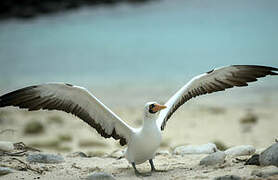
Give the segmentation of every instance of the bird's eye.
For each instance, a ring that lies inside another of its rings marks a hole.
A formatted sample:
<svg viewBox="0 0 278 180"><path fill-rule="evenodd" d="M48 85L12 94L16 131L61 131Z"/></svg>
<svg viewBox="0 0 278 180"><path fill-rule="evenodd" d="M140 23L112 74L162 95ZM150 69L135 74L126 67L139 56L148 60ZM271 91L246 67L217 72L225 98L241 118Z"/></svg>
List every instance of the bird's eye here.
<svg viewBox="0 0 278 180"><path fill-rule="evenodd" d="M150 104L152 105L149 105L149 112L152 113L156 113L151 109L155 107L155 105L154 104Z"/></svg>
<svg viewBox="0 0 278 180"><path fill-rule="evenodd" d="M152 104L148 107L151 109L156 105Z"/></svg>

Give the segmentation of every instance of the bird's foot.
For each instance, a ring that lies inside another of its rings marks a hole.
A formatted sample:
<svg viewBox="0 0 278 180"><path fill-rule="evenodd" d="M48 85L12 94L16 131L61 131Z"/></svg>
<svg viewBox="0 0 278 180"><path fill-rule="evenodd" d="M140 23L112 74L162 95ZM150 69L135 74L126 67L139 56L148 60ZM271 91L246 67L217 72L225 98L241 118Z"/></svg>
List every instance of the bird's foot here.
<svg viewBox="0 0 278 180"><path fill-rule="evenodd" d="M141 173L137 171L135 171L135 175L138 177L146 177L151 176L152 173L150 172L145 173Z"/></svg>

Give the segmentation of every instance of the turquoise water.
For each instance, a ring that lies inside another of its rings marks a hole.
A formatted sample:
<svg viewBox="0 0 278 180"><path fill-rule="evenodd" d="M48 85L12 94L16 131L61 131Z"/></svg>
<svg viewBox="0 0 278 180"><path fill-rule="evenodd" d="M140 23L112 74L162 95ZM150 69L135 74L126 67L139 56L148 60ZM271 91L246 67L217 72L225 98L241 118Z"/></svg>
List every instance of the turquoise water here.
<svg viewBox="0 0 278 180"><path fill-rule="evenodd" d="M93 87L110 87L119 89L131 85L133 89L141 88L143 83L146 90L151 86L168 86L174 89L182 85L193 76L219 66L234 64L260 64L278 67L278 1L274 0L264 1L259 0L233 1L224 1L220 0L206 1L198 0L176 1L156 1L138 6L123 4L113 7L85 8L64 13L41 17L31 20L9 20L0 22L0 77L1 90L37 83L59 81ZM272 77L269 84L278 83Z"/></svg>

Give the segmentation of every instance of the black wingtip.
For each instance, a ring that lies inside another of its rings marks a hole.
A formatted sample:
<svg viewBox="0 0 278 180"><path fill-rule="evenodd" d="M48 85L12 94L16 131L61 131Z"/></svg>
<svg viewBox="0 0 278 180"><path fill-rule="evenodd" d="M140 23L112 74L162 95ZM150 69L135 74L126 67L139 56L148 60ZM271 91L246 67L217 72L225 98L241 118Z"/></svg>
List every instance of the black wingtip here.
<svg viewBox="0 0 278 180"><path fill-rule="evenodd" d="M3 107L5 107L4 98L2 97L5 95L0 96L0 108Z"/></svg>
<svg viewBox="0 0 278 180"><path fill-rule="evenodd" d="M278 75L278 68L270 67L268 68L271 68L270 71L269 75Z"/></svg>
<svg viewBox="0 0 278 180"><path fill-rule="evenodd" d="M18 89L14 91L12 91L1 96L0 97L0 107L12 106L13 105L13 101L15 100L21 95L26 92L27 92L32 89L38 87L37 85L32 85L34 86L29 86L24 88Z"/></svg>
<svg viewBox="0 0 278 180"><path fill-rule="evenodd" d="M231 65L238 68L248 68L255 69L259 71L263 71L266 72L266 75L278 75L278 68L269 66L257 65Z"/></svg>
<svg viewBox="0 0 278 180"><path fill-rule="evenodd" d="M2 108L10 105L7 104L10 104L6 101L8 100L5 100L5 95L4 95L0 97L0 108Z"/></svg>
<svg viewBox="0 0 278 180"><path fill-rule="evenodd" d="M245 67L258 68L262 68L271 70L276 71L278 71L278 68L269 66L259 65L233 65L231 66L240 67Z"/></svg>

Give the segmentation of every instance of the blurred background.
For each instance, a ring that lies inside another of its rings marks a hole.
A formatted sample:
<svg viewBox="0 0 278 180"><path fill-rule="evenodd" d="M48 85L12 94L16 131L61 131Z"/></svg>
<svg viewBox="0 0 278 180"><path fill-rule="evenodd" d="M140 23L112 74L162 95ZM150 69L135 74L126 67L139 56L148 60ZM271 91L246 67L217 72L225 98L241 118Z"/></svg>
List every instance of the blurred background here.
<svg viewBox="0 0 278 180"><path fill-rule="evenodd" d="M102 101L132 125L141 125L142 108L146 102L152 100L164 102L177 90L194 76L220 66L235 64L254 64L278 67L278 1L274 0L263 1L259 0L231 1L213 0L209 1L195 0L144 0L68 1L39 0L17 1L2 0L0 6L0 95L24 86L48 82L64 82L86 87ZM162 148L170 149L179 144L193 143L205 143L211 141L221 142L227 146L238 145L243 143L252 144L258 147L263 147L273 141L277 133L278 83L277 77L267 77L246 88L239 88L194 99L184 106L172 117L166 130ZM112 147L116 146L113 140L105 141L86 125L80 121L66 119L77 119L72 116L57 112L33 112L19 111L13 107L0 110L0 139L16 141L24 141L42 148L38 143L43 138L54 139L49 149L71 151L83 149L82 143L92 151L90 143L94 137L101 147L110 153ZM39 122L43 129L36 132L36 136L29 136L25 128L29 122ZM53 134L55 127L59 136L69 138L66 143ZM251 125L242 125L246 117L251 117ZM183 123L183 126L176 127L177 123ZM61 135L61 126L66 130Z"/></svg>

